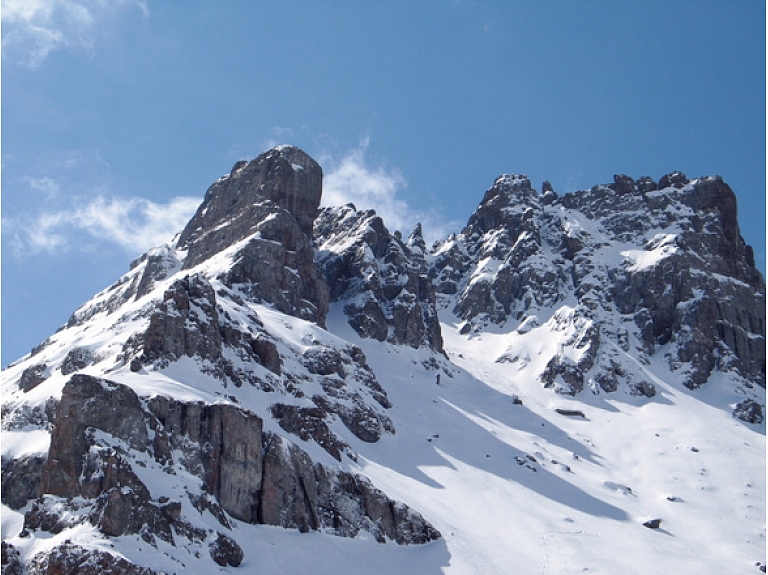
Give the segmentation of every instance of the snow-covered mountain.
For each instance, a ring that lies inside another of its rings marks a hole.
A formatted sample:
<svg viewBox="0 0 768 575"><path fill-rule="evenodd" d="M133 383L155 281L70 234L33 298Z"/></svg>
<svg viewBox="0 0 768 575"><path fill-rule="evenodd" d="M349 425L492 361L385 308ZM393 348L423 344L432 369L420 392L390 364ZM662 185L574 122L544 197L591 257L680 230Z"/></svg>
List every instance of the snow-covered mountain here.
<svg viewBox="0 0 768 575"><path fill-rule="evenodd" d="M427 248L418 227L406 239L375 214L350 205L319 209L323 171L306 153L282 145L234 168L210 187L197 213L171 244L155 248L133 262L128 273L75 311L66 325L2 373L2 573L464 573L744 573L765 571L765 284L738 230L735 195L719 176L689 180L678 171L656 180L615 175L613 183L559 197L545 181L540 194L522 174L497 177L463 230Z"/></svg>

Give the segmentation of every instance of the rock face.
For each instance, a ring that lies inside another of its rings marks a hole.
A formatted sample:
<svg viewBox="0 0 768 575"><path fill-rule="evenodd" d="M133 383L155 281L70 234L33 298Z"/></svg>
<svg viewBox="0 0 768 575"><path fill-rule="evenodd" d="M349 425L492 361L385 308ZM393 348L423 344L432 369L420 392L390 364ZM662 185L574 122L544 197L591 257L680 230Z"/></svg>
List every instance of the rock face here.
<svg viewBox="0 0 768 575"><path fill-rule="evenodd" d="M692 179L677 171L656 180L617 174L611 183L560 197L547 181L539 194L525 175L498 176L463 230L426 249L420 224L407 239L387 229L380 216L348 206L319 208L323 170L300 149L282 145L234 168L209 188L199 209L174 243L160 246L135 259L125 275L74 312L65 326L3 373L2 429L30 439L31 449L2 451L3 504L24 513L24 531L3 544L3 573L154 573L77 535L123 541L151 553L159 548L209 563L206 568L235 567L248 559L248 549L238 537L237 522L352 537L365 532L381 543L424 544L441 535L420 513L386 495L358 472L375 444L396 434L397 412L383 382L401 385L393 374L373 372L362 348L407 357L398 364L453 375L457 356L445 352L442 329L453 330L450 341L501 334L507 348L489 360L559 394L626 394L633 403L658 401L658 385L675 385L691 395L713 381L733 397L727 411L746 425L763 425L765 404L765 284L738 229L735 195L720 177ZM25 540L49 539L53 533L60 539L35 555ZM557 408L557 413L588 423L584 410ZM324 329L331 316L343 337ZM513 460L535 471L534 458Z"/></svg>
<svg viewBox="0 0 768 575"><path fill-rule="evenodd" d="M459 239L450 239L439 249L432 271L437 289L446 294L459 293L454 310L459 317L469 320L482 314L495 323L502 323L510 315L518 318L533 305L545 306L553 304L561 298L557 285L559 272L556 261L550 261L542 251L542 228L544 223L538 216L541 207L537 193L531 187L530 181L523 175L506 175L498 178L486 193L479 207L469 220Z"/></svg>
<svg viewBox="0 0 768 575"><path fill-rule="evenodd" d="M261 446L262 420L254 414L227 404L182 403L158 395L149 401L148 410L156 418L154 456L163 462L172 461L174 450L184 453L185 465L202 477L204 492L211 494L226 512L234 518L251 523L257 523L260 502L258 496L261 490L262 476L262 459Z"/></svg>
<svg viewBox="0 0 768 575"><path fill-rule="evenodd" d="M225 273L225 283L230 286L238 285L249 298L270 303L283 312L323 324L328 305L327 287L317 272L311 241L312 225L317 213L322 191L322 170L314 160L298 148L283 146L264 153L252 161L236 163L229 175L222 178L210 187L201 206L182 232L178 241L178 249L188 251L183 267L189 269L228 249L235 250L230 256L234 262Z"/></svg>
<svg viewBox="0 0 768 575"><path fill-rule="evenodd" d="M216 296L210 282L200 275L192 275L175 281L163 294L163 301L154 308L150 316L149 326L138 341L132 342L142 354L138 357L144 364L160 360L175 361L184 356L197 357L215 363L222 361L222 338L217 306ZM127 348L127 354L134 350Z"/></svg>
<svg viewBox="0 0 768 575"><path fill-rule="evenodd" d="M123 440L133 449L146 450L149 441L138 397L127 387L77 373L69 381L63 392L57 409L48 460L42 478L41 493L65 497L75 497L82 494L80 481L87 452L89 447L86 432L89 428L99 429Z"/></svg>
<svg viewBox="0 0 768 575"><path fill-rule="evenodd" d="M147 328L132 335L125 343L120 358L134 372L146 367L163 368L185 357L202 362L201 370L225 383L232 383L238 388L245 384L268 392L277 391L297 397L305 397L301 388L305 380L318 376L321 394L311 395L311 408L275 403L270 411L283 429L305 439L312 438L338 460L347 449L347 445L328 428L331 419L338 417L355 436L367 442L375 442L385 433L394 433L391 421L381 410L391 407L386 395L368 366L361 350L355 347L339 349L323 345L305 346L296 359L301 365L299 373L284 371L279 349L252 311L239 321L235 321L223 304L239 306L244 303L235 295L220 288L218 296L210 281L200 274L175 280L151 309Z"/></svg>
<svg viewBox="0 0 768 575"><path fill-rule="evenodd" d="M673 369L685 374L685 385L692 388L702 386L716 366L737 371L761 386L765 387L765 305L765 286L762 276L755 268L752 254L740 236L736 216L736 201L732 191L718 176L689 181L680 171L662 177L657 190L649 192L633 189L630 195L612 197L610 187L564 197L564 205L598 219L614 241L629 242L638 236L646 238L640 250L624 250L624 265L616 274L610 295L618 311L625 315L632 315L645 349L650 353L671 341L676 350L669 356ZM636 214L632 219L618 215L630 212Z"/></svg>
<svg viewBox="0 0 768 575"><path fill-rule="evenodd" d="M499 176L460 235L445 240L436 248L431 274L444 301L455 301L453 312L465 321L466 334L488 322L508 326L522 335L543 326L563 337L562 349L554 353L539 377L544 385L573 396L590 387L593 391L614 392L624 384L631 395L653 397L654 385L633 375L635 369L623 359L626 352L637 354L643 360L663 348L671 369L691 390L705 384L713 370L733 372L764 388L765 382L765 283L754 265L752 252L739 235L734 192L717 176L690 180L678 171L662 177L658 184L653 179L614 175L614 183L558 197L548 184L541 195L536 193L525 175ZM497 361L516 363L520 358L510 352L499 357Z"/></svg>
<svg viewBox="0 0 768 575"><path fill-rule="evenodd" d="M390 539L400 544L416 544L425 543L439 538L440 534L417 513L403 504L392 501L361 475L333 470L313 463L306 454L294 444L287 443L280 436L270 435L265 437L264 456L264 470L261 521L268 524L297 529L304 532L321 528L334 531L341 535L353 537L362 530L370 532L380 543Z"/></svg>
<svg viewBox="0 0 768 575"><path fill-rule="evenodd" d="M441 353L443 346L436 306L435 291L428 276L429 272L425 257L426 249L419 225L405 243L399 234L391 235L374 211L358 211L350 204L339 208L324 208L315 222L315 235L318 245L318 258L329 286L332 300L344 302L344 310L349 319L349 324L363 337L414 347L426 346Z"/></svg>
<svg viewBox="0 0 768 575"><path fill-rule="evenodd" d="M190 484L186 486L187 498L195 509L211 511L225 531L231 529L229 517L249 523L268 524L305 531L322 529L353 538L360 530L370 531L380 542L390 539L402 544L426 543L441 535L416 512L389 499L363 477L330 469L313 462L307 453L279 435L262 431L264 422L256 415L231 404L186 403L156 395L143 404L129 386L77 373L65 385L54 424L49 455L42 474L39 497L25 517L25 529L57 532L87 520L109 537L137 534L150 543L158 539L177 546L181 537L193 541L212 540L210 551L213 561L235 565L242 560L242 550L228 535L198 526L199 519L184 513L170 483L168 493L152 493L139 477L143 470L179 469L202 481L198 492ZM76 505L79 513L66 518L57 512L64 500Z"/></svg>
<svg viewBox="0 0 768 575"><path fill-rule="evenodd" d="M92 549L87 549L69 542L65 542L46 553L40 553L31 560L26 572L29 575L50 575L55 574L72 575L161 575L151 569L139 567L124 559L103 551Z"/></svg>
<svg viewBox="0 0 768 575"><path fill-rule="evenodd" d="M234 165L229 175L221 178L209 188L200 207L182 232L178 242L181 248L189 247L192 251L185 267L191 267L215 253L253 234L261 219L254 209L255 205L266 200L279 206L291 214L304 234L311 237L313 222L316 216L322 193L322 169L313 159L300 149L292 146L281 146L263 153L250 162L240 161Z"/></svg>
<svg viewBox="0 0 768 575"><path fill-rule="evenodd" d="M18 458L2 458L2 477L3 481L2 498L2 503L13 509L22 509L29 500L36 498L40 490L43 471L45 467L46 458L38 455L34 455Z"/></svg>
<svg viewBox="0 0 768 575"><path fill-rule="evenodd" d="M61 533L87 521L106 537L134 537L154 547L159 542L205 552L215 564L237 566L245 554L230 532L233 520L353 536L364 530L381 542L426 543L441 535L415 511L386 497L364 477L318 462L284 435L265 430L265 417L272 427L322 450L314 455L337 463L357 457L353 442L373 443L396 431L385 411L392 406L360 349L332 338L322 329L329 304L329 289L316 261L312 233L322 188L322 169L300 149L283 146L264 153L251 162L237 162L231 173L212 185L197 212L174 244L156 248L134 261L126 275L76 311L63 329L34 350L35 361L25 365L14 386L24 395L47 385L62 390L42 405L10 404L3 407L3 428L50 430L48 453L3 459L4 502L14 509L30 508L25 515L25 533ZM30 573L97 565L102 571L131 572L120 559L71 544L43 556L18 560ZM150 392L137 393L128 385L99 376L116 370L137 384L151 372L175 388L190 378L211 383L216 395L184 400ZM265 410L258 414L238 406L238 397L249 402L255 396L264 397ZM416 346L430 340L409 328L395 338ZM95 343L84 335L98 320L108 343ZM167 477L162 489L146 483L146 473ZM210 512L221 525L214 530L197 517ZM278 336L273 318L265 324L264 315L278 317L283 330ZM433 317L432 336L439 343L439 326ZM411 284L425 281L414 271ZM16 560L8 547L9 566Z"/></svg>
<svg viewBox="0 0 768 575"><path fill-rule="evenodd" d="M44 364L35 364L25 369L22 374L19 386L22 391L27 392L32 390L47 379L46 372L48 367Z"/></svg>

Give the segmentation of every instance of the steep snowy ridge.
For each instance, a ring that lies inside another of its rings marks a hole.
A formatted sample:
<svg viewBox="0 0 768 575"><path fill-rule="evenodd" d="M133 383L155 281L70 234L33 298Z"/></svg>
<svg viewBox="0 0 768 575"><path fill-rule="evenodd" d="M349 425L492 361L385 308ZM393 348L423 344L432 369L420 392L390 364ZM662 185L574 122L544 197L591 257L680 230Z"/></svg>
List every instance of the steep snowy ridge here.
<svg viewBox="0 0 768 575"><path fill-rule="evenodd" d="M323 170L307 155L292 146L278 146L250 162L241 162L209 188L196 215L173 242L141 255L122 278L81 306L56 333L2 372L2 564L4 573L363 573L759 573L765 563L765 284L738 230L735 196L719 176L690 180L678 171L656 180L616 175L613 183L559 197L546 181L540 194L523 174L497 177L463 230L427 249L419 225L406 240L374 214L351 205L319 209Z"/></svg>

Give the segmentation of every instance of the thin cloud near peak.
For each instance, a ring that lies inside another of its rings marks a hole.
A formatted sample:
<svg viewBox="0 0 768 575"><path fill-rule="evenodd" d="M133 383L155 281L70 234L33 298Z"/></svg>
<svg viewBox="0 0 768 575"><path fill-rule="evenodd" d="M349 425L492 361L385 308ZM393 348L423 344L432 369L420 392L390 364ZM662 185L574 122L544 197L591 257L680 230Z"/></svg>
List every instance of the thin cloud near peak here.
<svg viewBox="0 0 768 575"><path fill-rule="evenodd" d="M21 257L42 254L57 255L95 245L111 245L119 247L132 256L169 241L184 228L202 200L198 197L177 196L163 203L140 197L115 196L104 190L94 190L68 197L66 192L73 187L50 177L27 178L26 183L48 204L37 211L2 218L2 235L14 256ZM366 156L369 141L365 139L337 160L329 156L320 158L326 169L323 186L322 205L335 206L353 203L359 209L374 209L390 231L399 230L406 236L421 222L424 237L428 244L446 236L457 227L457 222L445 222L438 209L416 210L399 196L407 186L407 181L399 169L382 165L371 165Z"/></svg>
<svg viewBox="0 0 768 575"><path fill-rule="evenodd" d="M74 202L70 208L56 211L45 211L30 217L3 218L3 233L16 256L21 257L43 253L56 254L74 249L81 241L83 234L96 242L116 245L131 254L136 255L158 245L168 242L183 228L200 203L200 199L182 196L173 198L166 203L158 203L139 197L127 198L98 196L86 202Z"/></svg>
<svg viewBox="0 0 768 575"><path fill-rule="evenodd" d="M406 236L415 228L416 224L421 223L424 237L428 244L445 236L459 224L444 220L437 209L424 210L416 210L398 195L408 186L407 181L399 169L395 167L389 168L382 165L372 166L366 158L366 152L370 142L367 136L354 148L337 160L329 156L323 157L321 163L329 166L324 176L322 204L326 206L336 206L353 203L357 209L374 209L390 231L400 230Z"/></svg>

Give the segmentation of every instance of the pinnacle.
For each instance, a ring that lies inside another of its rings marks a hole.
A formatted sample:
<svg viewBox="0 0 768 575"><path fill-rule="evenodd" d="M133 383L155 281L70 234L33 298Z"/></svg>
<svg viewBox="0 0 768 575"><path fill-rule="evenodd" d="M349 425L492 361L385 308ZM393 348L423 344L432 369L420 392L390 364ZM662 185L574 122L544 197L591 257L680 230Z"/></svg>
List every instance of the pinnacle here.
<svg viewBox="0 0 768 575"><path fill-rule="evenodd" d="M322 169L308 154L296 147L283 145L267 150L250 162L237 161L230 174L220 179L209 188L201 205L181 234L178 244L180 248L190 250L186 266L195 265L254 233L258 223L257 206L268 200L290 213L306 236L311 237L313 221L317 214L322 192Z"/></svg>

